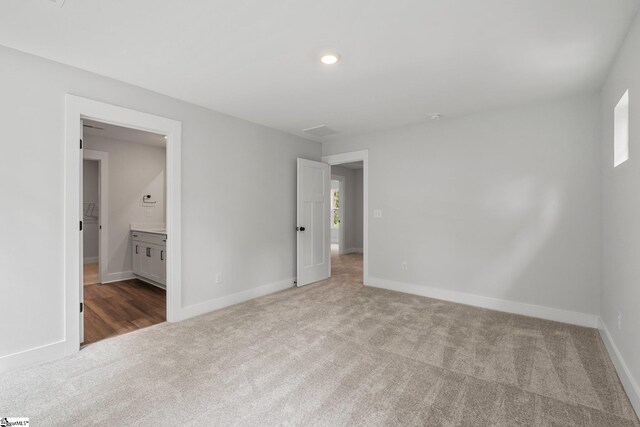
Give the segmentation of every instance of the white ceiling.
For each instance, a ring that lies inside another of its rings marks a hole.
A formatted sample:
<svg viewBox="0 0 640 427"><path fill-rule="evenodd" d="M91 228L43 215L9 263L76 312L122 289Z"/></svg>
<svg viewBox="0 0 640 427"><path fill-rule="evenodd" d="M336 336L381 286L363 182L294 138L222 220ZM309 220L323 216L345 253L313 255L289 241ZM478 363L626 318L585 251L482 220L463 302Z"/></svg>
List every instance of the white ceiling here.
<svg viewBox="0 0 640 427"><path fill-rule="evenodd" d="M358 0L208 0L172 1L144 0L66 0L62 9L50 0L3 0L0 4L0 44L101 74L245 119L309 138L301 129L324 124L340 133L316 140L327 140L427 121L428 113L439 112L448 117L598 89L638 7L639 0L401 0L386 1ZM343 57L337 67L322 66L317 56L326 49L338 51Z"/></svg>
<svg viewBox="0 0 640 427"><path fill-rule="evenodd" d="M166 141L163 135L153 133L105 123L84 119L83 122L84 126L83 131L84 136L96 136L128 142L137 143L159 147L166 147Z"/></svg>

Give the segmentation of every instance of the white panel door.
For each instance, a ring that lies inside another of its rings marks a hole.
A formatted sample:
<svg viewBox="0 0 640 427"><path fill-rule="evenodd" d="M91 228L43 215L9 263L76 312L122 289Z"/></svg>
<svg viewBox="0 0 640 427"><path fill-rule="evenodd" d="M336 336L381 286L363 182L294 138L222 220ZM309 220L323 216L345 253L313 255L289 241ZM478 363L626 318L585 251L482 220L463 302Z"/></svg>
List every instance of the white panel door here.
<svg viewBox="0 0 640 427"><path fill-rule="evenodd" d="M297 286L301 286L328 278L331 270L330 259L330 183L331 169L328 164L298 158L297 164Z"/></svg>

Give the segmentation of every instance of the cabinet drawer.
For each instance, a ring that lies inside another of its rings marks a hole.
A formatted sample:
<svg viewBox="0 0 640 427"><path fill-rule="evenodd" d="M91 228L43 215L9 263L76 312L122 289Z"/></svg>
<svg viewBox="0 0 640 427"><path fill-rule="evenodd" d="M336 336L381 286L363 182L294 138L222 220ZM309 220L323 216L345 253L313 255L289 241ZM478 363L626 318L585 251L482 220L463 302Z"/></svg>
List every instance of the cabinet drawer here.
<svg viewBox="0 0 640 427"><path fill-rule="evenodd" d="M133 241L153 244L162 246L166 246L166 235L157 234L132 231L131 233Z"/></svg>

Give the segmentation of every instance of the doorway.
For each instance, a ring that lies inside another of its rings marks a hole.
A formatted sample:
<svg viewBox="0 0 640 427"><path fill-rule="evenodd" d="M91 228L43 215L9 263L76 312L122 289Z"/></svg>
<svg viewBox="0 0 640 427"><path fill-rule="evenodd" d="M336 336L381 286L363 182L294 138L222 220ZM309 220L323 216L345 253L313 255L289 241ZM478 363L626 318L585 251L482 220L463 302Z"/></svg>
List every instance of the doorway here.
<svg viewBox="0 0 640 427"><path fill-rule="evenodd" d="M83 311L80 340L83 346L108 338L166 321L166 214L165 207L166 181L166 139L163 135L83 118L82 201L82 263L84 272L81 296Z"/></svg>
<svg viewBox="0 0 640 427"><path fill-rule="evenodd" d="M101 236L108 231L108 178L109 174L108 153L94 150L83 149L83 159L82 163L83 171L82 211L83 231L83 281L84 285L101 283L106 274L106 260L100 259L107 256L107 242Z"/></svg>
<svg viewBox="0 0 640 427"><path fill-rule="evenodd" d="M332 184L331 189L331 206L330 223L332 235L331 239L331 275L348 275L351 279L362 283L363 259L363 202L364 164L362 160L353 162L339 163L331 165Z"/></svg>
<svg viewBox="0 0 640 427"><path fill-rule="evenodd" d="M297 162L296 259L296 286L300 287L332 277L333 264L343 258L333 259L331 248L331 226L336 217L332 213L331 188L332 166L347 165L360 171L361 200L352 204L352 218L361 218L361 225L348 227L349 209L343 202L353 193L346 184L339 201L339 221L345 230L349 228L360 233L362 242L350 247L350 240L344 237L342 251L358 254L361 258L359 280L367 286L369 276L368 267L368 150L324 156L321 162L298 158ZM343 256L338 243L337 255Z"/></svg>
<svg viewBox="0 0 640 427"><path fill-rule="evenodd" d="M153 267L159 272L158 265L162 265L164 273L152 278L156 282L164 281L166 292L156 285L153 289L164 297L166 307L161 310L166 320L173 322L181 319L181 199L180 159L181 155L181 122L72 95L66 95L65 178L65 232L64 236L65 256L65 355L79 351L84 337L85 317L94 315L85 311L83 234L85 210L83 192L84 135L84 124L94 122L103 125L113 126L162 137L165 147L164 172L161 179L166 183L163 191L144 192L135 203L141 208L146 218L152 204L158 201L163 192L166 230L161 230L157 223L146 230L157 240L151 241L145 236L139 247L149 259L157 256L158 260ZM107 230L115 227L115 218L98 214L98 220L101 225L99 259L100 283L93 285L96 290L111 289L104 285L121 281L140 279L133 271L133 267L116 271L108 267L114 262L129 259L134 249L132 230L126 230L130 233L123 241L109 242ZM149 302L146 298L130 298L130 302L140 310L147 309L143 305ZM113 255L108 251L123 248L124 258ZM111 174L111 178L121 176L119 172ZM122 327L119 333L127 332L128 327ZM106 204L100 201L100 213ZM109 165L114 161L114 156L109 156ZM136 328L143 327L145 322L139 322ZM102 182L108 181L105 176L101 174ZM160 231L166 231L166 236L162 236ZM166 249L156 249L164 244ZM136 226L132 221L128 227ZM102 308L105 312L113 309ZM156 219L152 211L151 219Z"/></svg>
<svg viewBox="0 0 640 427"><path fill-rule="evenodd" d="M368 230L368 190L369 182L368 173L369 167L368 150L350 152L323 156L322 161L330 165L332 177L345 177L340 203L342 210L340 221L342 228L342 245L338 244L338 251L332 251L331 258L331 275L344 272L345 268L352 271L356 267L362 271L359 275L364 285L368 284L369 271Z"/></svg>
<svg viewBox="0 0 640 427"><path fill-rule="evenodd" d="M100 283L99 258L100 224L101 217L100 212L100 162L95 160L89 159L85 156L83 163L83 262L83 282L85 286Z"/></svg>

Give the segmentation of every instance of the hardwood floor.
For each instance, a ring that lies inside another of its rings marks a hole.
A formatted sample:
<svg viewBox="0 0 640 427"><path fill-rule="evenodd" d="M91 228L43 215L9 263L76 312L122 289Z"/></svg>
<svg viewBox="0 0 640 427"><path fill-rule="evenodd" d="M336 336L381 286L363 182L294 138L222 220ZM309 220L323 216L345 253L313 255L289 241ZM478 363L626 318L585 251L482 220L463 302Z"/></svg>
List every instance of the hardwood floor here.
<svg viewBox="0 0 640 427"><path fill-rule="evenodd" d="M99 283L99 264L95 263L96 264L84 264L83 268L84 278L83 282L85 286L86 285L96 284Z"/></svg>
<svg viewBox="0 0 640 427"><path fill-rule="evenodd" d="M166 292L159 288L145 283L136 279L102 285L98 284L84 285L85 321L85 340L82 347L106 338L115 336L166 321Z"/></svg>

